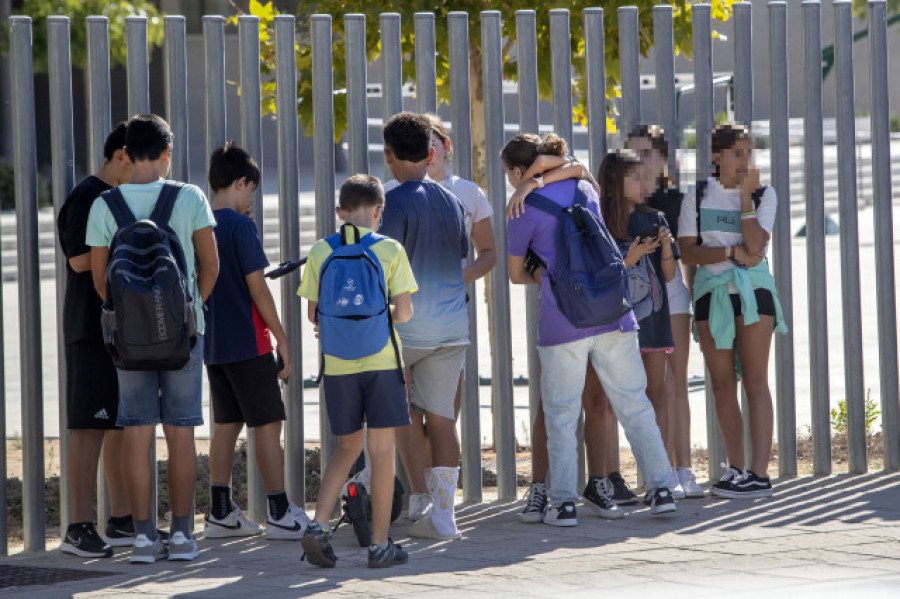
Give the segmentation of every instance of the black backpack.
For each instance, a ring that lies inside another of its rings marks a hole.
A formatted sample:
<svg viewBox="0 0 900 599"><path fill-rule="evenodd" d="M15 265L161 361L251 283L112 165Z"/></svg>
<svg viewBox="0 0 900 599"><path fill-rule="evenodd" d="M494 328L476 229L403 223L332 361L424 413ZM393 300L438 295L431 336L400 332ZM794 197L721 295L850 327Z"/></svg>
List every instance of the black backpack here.
<svg viewBox="0 0 900 599"><path fill-rule="evenodd" d="M587 199L584 193L576 187L574 203L567 208L533 191L525 198L525 203L558 218L555 249L555 264L552 272L548 271L551 288L561 312L575 328L585 328L613 323L632 309L628 286L627 270L617 245L602 222L587 207Z"/></svg>
<svg viewBox="0 0 900 599"><path fill-rule="evenodd" d="M697 245L702 245L701 224L700 208L708 184L707 180L697 181L695 195L696 200L695 204L697 233ZM767 188L766 186L760 186L753 192L752 197L755 209L758 209L764 194Z"/></svg>
<svg viewBox="0 0 900 599"><path fill-rule="evenodd" d="M196 316L188 279L184 253L178 237L168 224L181 184L167 181L163 186L150 219L137 221L119 189L114 188L101 194L116 221L118 228L111 241L106 271L106 298L102 307L101 321L104 343L116 367L123 370L178 370L186 366L197 337Z"/></svg>

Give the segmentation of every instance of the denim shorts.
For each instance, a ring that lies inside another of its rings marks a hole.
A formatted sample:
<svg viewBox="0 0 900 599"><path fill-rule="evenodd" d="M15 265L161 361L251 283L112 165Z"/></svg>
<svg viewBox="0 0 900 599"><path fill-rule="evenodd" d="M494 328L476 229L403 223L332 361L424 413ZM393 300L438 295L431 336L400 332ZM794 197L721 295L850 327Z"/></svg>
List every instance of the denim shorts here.
<svg viewBox="0 0 900 599"><path fill-rule="evenodd" d="M125 427L154 425L159 424L180 427L195 427L203 424L202 409L202 389L203 335L198 335L196 343L191 352L189 361L181 370L167 371L127 371L118 369L119 393L119 403L117 425Z"/></svg>

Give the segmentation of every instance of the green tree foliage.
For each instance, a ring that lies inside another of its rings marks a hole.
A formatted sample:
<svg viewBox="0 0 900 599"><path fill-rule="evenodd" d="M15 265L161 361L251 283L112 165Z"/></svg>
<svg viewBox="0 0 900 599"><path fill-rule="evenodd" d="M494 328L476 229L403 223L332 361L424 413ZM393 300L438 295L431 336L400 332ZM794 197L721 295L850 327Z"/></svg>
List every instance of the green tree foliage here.
<svg viewBox="0 0 900 599"><path fill-rule="evenodd" d="M868 11L868 0L853 0L853 12L861 18L866 18ZM887 14L900 14L900 0L886 0L886 6Z"/></svg>
<svg viewBox="0 0 900 599"><path fill-rule="evenodd" d="M163 24L161 14L150 0L123 1L95 0L23 0L20 6L15 8L14 13L31 16L33 23L34 68L36 72L46 72L48 67L46 18L50 16L66 16L70 18L71 54L73 66L85 67L87 56L87 39L86 16L107 16L109 21L110 66L125 65L126 57L125 16L143 16L148 18L148 44L151 48L161 46L163 39ZM8 50L8 32L4 28L2 41L4 53Z"/></svg>

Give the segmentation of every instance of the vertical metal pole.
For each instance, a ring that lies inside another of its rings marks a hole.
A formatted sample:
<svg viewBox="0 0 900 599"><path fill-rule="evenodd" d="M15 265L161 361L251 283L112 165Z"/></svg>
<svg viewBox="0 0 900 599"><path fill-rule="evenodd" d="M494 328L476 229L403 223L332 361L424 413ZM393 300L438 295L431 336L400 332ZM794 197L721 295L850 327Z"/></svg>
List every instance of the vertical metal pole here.
<svg viewBox="0 0 900 599"><path fill-rule="evenodd" d="M884 470L900 469L900 407L898 393L897 321L895 299L894 259L891 168L891 151L889 125L889 76L887 44L886 5L883 0L870 0L868 7L869 17L870 76L872 110L871 119L873 162L873 197L875 229L876 289L877 304L882 423L884 442Z"/></svg>
<svg viewBox="0 0 900 599"><path fill-rule="evenodd" d="M274 19L275 30L276 82L276 108L278 116L278 157L280 249L282 260L296 259L300 254L298 155L298 125L296 109L297 75L294 50L295 44L295 17L291 15L276 15ZM285 477L287 494L300 505L305 504L304 428L302 376L290 377L284 387L284 392L287 416L285 427ZM283 324L298 373L302 372L301 302L297 301L296 291L299 286L299 270L285 276L281 286Z"/></svg>
<svg viewBox="0 0 900 599"><path fill-rule="evenodd" d="M520 132L539 134L539 103L537 53L536 14L534 10L518 10L516 15L517 66L519 117ZM532 433L532 452L533 450L533 424L537 415L541 395L540 386L541 368L537 350L539 307L539 289L535 286L525 285L527 361L529 384L529 429Z"/></svg>
<svg viewBox="0 0 900 599"><path fill-rule="evenodd" d="M671 5L660 5L653 8L654 33L654 45L656 60L656 82L657 122L665 132L669 147L668 154L668 165L669 175L678 186L680 177L677 164L677 125L674 64L674 42L673 9Z"/></svg>
<svg viewBox="0 0 900 599"><path fill-rule="evenodd" d="M436 56L435 25L435 14L430 12L416 12L414 16L415 46L416 92L416 110L421 113L435 113L437 109Z"/></svg>
<svg viewBox="0 0 900 599"><path fill-rule="evenodd" d="M499 501L510 501L516 499L515 432L511 362L511 335L508 266L501 258L491 274L490 306L492 315L490 329L493 342L492 365L492 380L494 441L497 455L498 496ZM487 160L487 195L494 209L493 230L502 232L497 237L497 251L499 256L507 256L507 240L504 234L506 217L505 178L499 158L504 140L503 82L501 36L501 12L484 10L481 14L481 35L485 132L485 149Z"/></svg>
<svg viewBox="0 0 900 599"><path fill-rule="evenodd" d="M734 15L734 92L735 120L750 129L752 125L753 113L752 13L750 2L738 2L733 5ZM743 420L743 441L745 459L749 460L752 455L752 444L750 424L750 408L745 386L741 383L741 404Z"/></svg>
<svg viewBox="0 0 900 599"><path fill-rule="evenodd" d="M401 17L399 13L381 13L380 18L381 56L383 70L382 89L383 119L385 123L392 116L402 111L402 62L401 39ZM386 181L394 177L385 161L383 179Z"/></svg>
<svg viewBox="0 0 900 599"><path fill-rule="evenodd" d="M856 166L856 145L853 52L853 26L852 3L848 0L834 0L836 77L837 87L837 121L838 173L840 212L841 276L843 319L845 389L848 419L849 471L858 475L867 471L865 409L859 261L858 209Z"/></svg>
<svg viewBox="0 0 900 599"><path fill-rule="evenodd" d="M190 177L189 160L189 146L187 138L188 125L187 76L186 27L185 17L180 16L165 16L164 21L165 38L164 53L164 64L166 88L166 118L174 132L179 136L174 146L170 174L171 179L188 182Z"/></svg>
<svg viewBox="0 0 900 599"><path fill-rule="evenodd" d="M620 70L620 78L622 93L622 112L623 134L625 135L636 125L640 124L642 119L641 110L639 61L640 57L639 38L638 7L633 6L618 7Z"/></svg>
<svg viewBox="0 0 900 599"><path fill-rule="evenodd" d="M208 166L209 158L214 150L224 145L226 138L226 88L225 65L224 17L216 15L205 15L203 19L203 29L205 53L206 136L206 155L204 161L204 166ZM209 198L213 197L212 189L207 186L207 194ZM210 425L213 426L212 411L210 417Z"/></svg>
<svg viewBox="0 0 900 599"><path fill-rule="evenodd" d="M368 149L367 70L366 41L366 22L364 14L345 14L344 19L344 35L346 42L346 52L347 124L347 134L349 150L349 173L369 173Z"/></svg>
<svg viewBox="0 0 900 599"><path fill-rule="evenodd" d="M323 238L335 232L335 186L334 131L332 53L331 15L317 14L311 20L312 52L312 74L315 85L313 89L314 139L316 238ZM323 465L330 457L336 447L337 441L330 428L322 386L320 386L320 428Z"/></svg>
<svg viewBox="0 0 900 599"><path fill-rule="evenodd" d="M779 477L796 476L797 472L793 326L793 312L790 204L790 166L788 93L787 10L786 2L769 2L770 92L771 182L777 193L778 199L776 222L773 232L773 273L788 332L775 337L776 398L776 416L778 445Z"/></svg>
<svg viewBox="0 0 900 599"><path fill-rule="evenodd" d="M111 89L109 69L109 55L108 22L107 17L88 16L87 20L87 56L86 85L89 138L89 154L88 167L90 172L97 173L104 160L103 151L105 140L111 129ZM110 510L105 472L102 459L98 464L97 487L97 522L105 523L110 514Z"/></svg>
<svg viewBox="0 0 900 599"><path fill-rule="evenodd" d="M712 173L711 163L711 135L714 123L713 107L711 10L709 4L694 4L692 10L693 57L695 82L696 138L696 181L702 181ZM709 374L707 370L706 377L706 387L707 437L709 472L710 480L718 479L722 470L720 464L726 461L724 446L718 422Z"/></svg>
<svg viewBox="0 0 900 599"><path fill-rule="evenodd" d="M458 176L469 180L473 179L471 132L471 119L468 12L450 12L448 16L450 104L455 167ZM482 486L478 350L477 301L470 301L467 306L468 311L470 343L466 351L466 373L461 394L460 422L463 499L465 503L477 503L482 501ZM477 298L475 283L471 282L466 288L470 298ZM469 261L475 253L470 243Z"/></svg>
<svg viewBox="0 0 900 599"><path fill-rule="evenodd" d="M600 164L607 151L607 129L605 47L602 8L586 8L584 14L585 61L588 120L589 167L594 176L598 173Z"/></svg>
<svg viewBox="0 0 900 599"><path fill-rule="evenodd" d="M811 395L811 428L814 450L813 462L815 475L831 474L831 460L827 316L826 304L823 300L827 295L825 253L825 219L824 198L823 129L820 4L819 0L805 0L802 4L803 23L805 98L804 129L805 145L804 151L805 169L807 266Z"/></svg>
<svg viewBox="0 0 900 599"><path fill-rule="evenodd" d="M37 209L37 169L32 42L32 26L30 17L10 17L10 59L12 70L12 99L17 245L20 337L23 480L23 531L25 551L45 551L44 492L43 402L40 293Z"/></svg>
<svg viewBox="0 0 900 599"><path fill-rule="evenodd" d="M263 165L261 118L261 103L259 18L251 15L240 15L238 19L238 32L240 52L240 91L241 146L257 161L262 171ZM248 493L247 508L251 519L260 522L265 521L267 512L266 489L257 464L256 435L254 429L247 427L247 489ZM264 241L264 212L262 188L261 184L254 190L252 208L253 216L260 239Z"/></svg>
<svg viewBox="0 0 900 599"><path fill-rule="evenodd" d="M147 23L146 17L130 16L126 18L127 72L128 106L129 116L150 112L149 87L149 69Z"/></svg>
<svg viewBox="0 0 900 599"><path fill-rule="evenodd" d="M571 43L569 21L569 11L565 9L551 9L550 14L551 68L555 133L565 140L571 152L573 149L572 91Z"/></svg>
<svg viewBox="0 0 900 599"><path fill-rule="evenodd" d="M53 16L47 18L48 52L48 64L50 91L51 115L52 180L54 215L56 221L68 193L75 186L72 90L69 27L69 18ZM64 532L70 521L70 512L67 465L68 461L68 438L67 413L65 339L63 332L63 311L67 283L66 270L66 258L57 242L55 256L55 267L57 302L57 338L59 417L60 461L60 530Z"/></svg>

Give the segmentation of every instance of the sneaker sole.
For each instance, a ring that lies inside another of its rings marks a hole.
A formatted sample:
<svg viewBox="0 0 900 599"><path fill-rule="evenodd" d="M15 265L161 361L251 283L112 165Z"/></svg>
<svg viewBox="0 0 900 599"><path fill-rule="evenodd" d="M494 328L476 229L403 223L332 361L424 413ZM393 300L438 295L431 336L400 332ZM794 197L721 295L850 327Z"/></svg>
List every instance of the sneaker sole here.
<svg viewBox="0 0 900 599"><path fill-rule="evenodd" d="M705 498L705 493L701 490L694 492L685 492L685 498L688 499Z"/></svg>
<svg viewBox="0 0 900 599"><path fill-rule="evenodd" d="M266 539L271 540L279 540L296 541L301 540L307 527L302 525L300 529L294 531L290 531L274 527L266 526L265 533Z"/></svg>
<svg viewBox="0 0 900 599"><path fill-rule="evenodd" d="M313 536L304 536L301 540L301 545L304 551L306 560L311 564L315 566L329 568L334 568L336 563L325 555L321 545Z"/></svg>
<svg viewBox="0 0 900 599"><path fill-rule="evenodd" d="M368 562L368 568L376 569L387 568L398 565L402 565L408 563L408 558L402 560L398 560L383 562Z"/></svg>
<svg viewBox="0 0 900 599"><path fill-rule="evenodd" d="M677 506L673 503L671 504L665 504L654 507L651 507L650 515L661 515L674 514L677 510Z"/></svg>
<svg viewBox="0 0 900 599"><path fill-rule="evenodd" d="M61 552L79 557L94 558L107 558L112 557L113 553L112 551L96 552L86 551L78 548L73 545L63 542L59 548Z"/></svg>
<svg viewBox="0 0 900 599"><path fill-rule="evenodd" d="M519 513L518 516L520 522L532 524L533 523L542 523L544 514L541 512L530 512L528 513Z"/></svg>
<svg viewBox="0 0 900 599"><path fill-rule="evenodd" d="M103 536L104 541L112 547L128 547L132 546L134 541L134 537L113 537Z"/></svg>
<svg viewBox="0 0 900 599"><path fill-rule="evenodd" d="M168 561L191 561L195 559L199 554L199 549L190 552L184 553L169 553L168 558L167 556Z"/></svg>
<svg viewBox="0 0 900 599"><path fill-rule="evenodd" d="M141 564L153 564L158 560L162 560L166 559L166 555L162 555L154 556L132 556L129 560L130 563Z"/></svg>
<svg viewBox="0 0 900 599"><path fill-rule="evenodd" d="M619 506L630 506L639 504L639 499L636 497L629 499L617 499L613 498L614 503Z"/></svg>
<svg viewBox="0 0 900 599"><path fill-rule="evenodd" d="M604 519L611 520L617 520L625 518L625 512L619 509L615 510L604 509L589 501L585 500L581 504L584 509Z"/></svg>
<svg viewBox="0 0 900 599"><path fill-rule="evenodd" d="M430 518L426 519L423 518L415 523L410 527L409 534L411 537L424 538L444 541L457 540L462 536L460 532L453 534L446 534L438 532Z"/></svg>
<svg viewBox="0 0 900 599"><path fill-rule="evenodd" d="M206 522L203 533L205 539L222 538L229 538L255 536L263 533L263 528L255 529L247 527L243 527L233 529Z"/></svg>
<svg viewBox="0 0 900 599"><path fill-rule="evenodd" d="M543 521L544 524L556 527L574 527L578 525L577 519L567 519L563 520Z"/></svg>
<svg viewBox="0 0 900 599"><path fill-rule="evenodd" d="M712 489L710 492L712 496L729 499L747 499L770 498L772 497L773 493L772 489L759 490L753 491L735 491L716 489Z"/></svg>

